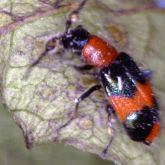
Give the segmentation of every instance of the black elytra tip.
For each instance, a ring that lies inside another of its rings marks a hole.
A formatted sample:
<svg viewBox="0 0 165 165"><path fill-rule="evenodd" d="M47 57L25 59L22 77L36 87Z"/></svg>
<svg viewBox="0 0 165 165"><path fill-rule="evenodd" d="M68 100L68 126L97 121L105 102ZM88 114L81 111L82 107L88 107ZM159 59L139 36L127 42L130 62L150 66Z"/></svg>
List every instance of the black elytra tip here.
<svg viewBox="0 0 165 165"><path fill-rule="evenodd" d="M125 128L127 133L132 140L142 142L146 144L146 145L150 145L150 143L146 141L146 139L149 135L150 134L153 127L155 121L158 120L158 114L157 109L149 107L146 106L141 110L134 112L127 116L127 117L124 123L124 128Z"/></svg>

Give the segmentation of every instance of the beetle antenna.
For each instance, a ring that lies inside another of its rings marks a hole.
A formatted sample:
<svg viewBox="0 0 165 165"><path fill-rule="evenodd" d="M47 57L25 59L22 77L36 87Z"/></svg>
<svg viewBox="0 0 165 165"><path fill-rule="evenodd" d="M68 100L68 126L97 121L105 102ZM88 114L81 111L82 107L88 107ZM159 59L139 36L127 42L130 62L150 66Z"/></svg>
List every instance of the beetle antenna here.
<svg viewBox="0 0 165 165"><path fill-rule="evenodd" d="M72 24L73 23L77 21L78 19L78 15L83 7L84 7L87 1L88 0L82 0L79 4L76 9L75 9L69 14L67 19L66 22L66 26L64 34L69 34L70 32L70 28Z"/></svg>
<svg viewBox="0 0 165 165"><path fill-rule="evenodd" d="M46 43L45 49L43 53L41 54L37 60L30 64L30 66L24 76L23 79L26 79L28 76L31 70L31 68L38 64L42 59L45 55L46 56L49 51L53 50L56 46L57 40L59 40L64 36L70 33L70 28L72 24L73 23L77 21L78 17L78 15L81 10L84 6L86 4L87 0L82 0L76 8L72 11L71 12L68 16L67 21L66 19L66 24L64 33L58 36L53 37L53 38ZM58 8L60 6L63 1L64 0L56 0L56 3L55 1L54 7Z"/></svg>

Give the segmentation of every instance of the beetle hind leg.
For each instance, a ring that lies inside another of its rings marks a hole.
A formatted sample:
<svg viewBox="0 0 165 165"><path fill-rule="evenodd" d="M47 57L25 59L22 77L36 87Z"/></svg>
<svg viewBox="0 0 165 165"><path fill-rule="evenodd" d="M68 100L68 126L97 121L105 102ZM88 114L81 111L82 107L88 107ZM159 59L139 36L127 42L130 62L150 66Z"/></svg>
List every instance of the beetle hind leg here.
<svg viewBox="0 0 165 165"><path fill-rule="evenodd" d="M106 107L106 111L108 115L108 133L110 136L109 142L108 143L100 155L101 158L104 159L105 159L108 153L108 151L113 141L114 137L114 133L115 131L112 125L113 116L115 115L115 112L111 105L107 105Z"/></svg>

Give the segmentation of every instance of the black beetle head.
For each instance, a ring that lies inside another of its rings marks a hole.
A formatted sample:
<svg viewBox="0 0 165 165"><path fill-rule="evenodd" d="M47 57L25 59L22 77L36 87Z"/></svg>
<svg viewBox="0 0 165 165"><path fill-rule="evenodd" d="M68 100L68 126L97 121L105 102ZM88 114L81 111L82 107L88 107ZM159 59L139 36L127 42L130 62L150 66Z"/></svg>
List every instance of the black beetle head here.
<svg viewBox="0 0 165 165"><path fill-rule="evenodd" d="M71 30L63 36L61 41L64 48L68 49L72 49L74 52L81 53L81 52L83 48L87 42L91 35L89 32L80 25L76 27L77 28Z"/></svg>

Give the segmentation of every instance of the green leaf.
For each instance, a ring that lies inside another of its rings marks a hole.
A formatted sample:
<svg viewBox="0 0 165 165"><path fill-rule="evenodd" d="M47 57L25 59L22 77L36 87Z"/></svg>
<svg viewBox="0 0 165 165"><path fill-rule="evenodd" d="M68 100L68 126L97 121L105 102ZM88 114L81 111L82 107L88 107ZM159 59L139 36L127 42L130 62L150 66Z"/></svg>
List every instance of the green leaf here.
<svg viewBox="0 0 165 165"><path fill-rule="evenodd" d="M0 57L1 66L0 75L0 80L1 100L6 104L18 125L22 129L27 147L29 148L36 144L51 142L63 142L85 151L100 154L106 146L111 138L107 131L108 127L108 118L105 109L106 102L103 91L96 92L80 104L78 117L70 122L65 127L61 128L71 117L75 108L75 98L79 97L84 91L94 84L99 83L92 74L95 70L89 73L81 73L74 69L73 65L81 65L83 60L70 52L63 52L60 47L43 58L39 64L33 68L26 79L24 77L31 62L37 60L44 50L46 42L52 37L64 31L66 16L77 3L71 0L72 5L66 1L64 6L57 9L53 8L52 4L44 3L41 1L24 1L20 3L12 2L10 10L6 7L9 2L5 2L0 2L0 14L1 18L0 31L0 44L1 42ZM136 60L140 67L153 69L154 73L152 81L155 92L158 97L160 104L160 112L162 129L161 133L151 146L147 146L130 140L122 128L121 124L116 121L113 126L115 130L114 140L105 159L115 160L117 164L137 165L138 164L142 165L147 163L151 165L164 165L164 152L165 143L163 139L165 122L163 122L164 114L163 110L165 106L163 100L165 99L164 92L165 91L163 74L165 70L164 64L165 60L164 56L165 30L165 11L159 9L148 1L124 1L106 0L100 1L94 0L88 2L85 7L81 12L77 24L81 24L91 32L100 36L115 46L118 50L127 52Z"/></svg>

